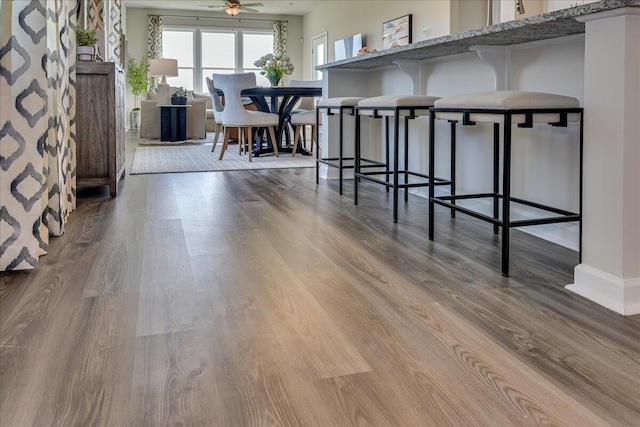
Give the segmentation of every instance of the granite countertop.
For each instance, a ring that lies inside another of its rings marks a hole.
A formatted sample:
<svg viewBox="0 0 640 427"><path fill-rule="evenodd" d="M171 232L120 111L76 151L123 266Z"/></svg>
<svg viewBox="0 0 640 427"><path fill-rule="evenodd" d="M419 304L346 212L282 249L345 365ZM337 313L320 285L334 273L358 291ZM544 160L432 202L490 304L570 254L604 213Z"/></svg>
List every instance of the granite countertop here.
<svg viewBox="0 0 640 427"><path fill-rule="evenodd" d="M482 28L413 43L405 46L380 51L329 63L316 67L317 70L334 69L372 69L392 65L394 61L405 60L423 60L469 52L469 46L484 45L504 46L580 34L585 32L585 24L579 22L574 18L595 13L626 7L640 7L640 0L603 0L597 2L547 13L518 20L510 21Z"/></svg>

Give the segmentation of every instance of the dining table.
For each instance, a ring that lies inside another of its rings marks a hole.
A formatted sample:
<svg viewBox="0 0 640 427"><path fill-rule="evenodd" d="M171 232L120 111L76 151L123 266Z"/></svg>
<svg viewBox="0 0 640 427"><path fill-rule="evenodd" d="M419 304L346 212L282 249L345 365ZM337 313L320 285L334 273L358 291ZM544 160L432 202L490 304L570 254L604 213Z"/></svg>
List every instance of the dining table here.
<svg viewBox="0 0 640 427"><path fill-rule="evenodd" d="M268 134L264 137L265 132L259 132L254 140L256 143L252 153L254 157L274 152L273 143L277 144L279 153L290 153L294 150L291 144L289 133L286 130L288 125L287 121L297 103L301 97L320 97L322 94L322 88L306 87L261 87L259 86L242 90L241 95L250 99L259 111L278 114L279 118L279 123L276 129L275 133L277 141L272 141ZM296 153L304 155L311 155L311 153L299 144ZM223 92L217 89L219 94L223 96Z"/></svg>

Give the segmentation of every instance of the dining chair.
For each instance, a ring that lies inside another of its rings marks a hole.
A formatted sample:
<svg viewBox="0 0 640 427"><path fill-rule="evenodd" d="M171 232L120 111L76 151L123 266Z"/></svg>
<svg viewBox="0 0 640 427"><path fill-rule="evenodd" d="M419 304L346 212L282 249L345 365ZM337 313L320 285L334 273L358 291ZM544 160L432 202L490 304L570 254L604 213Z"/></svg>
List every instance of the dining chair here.
<svg viewBox="0 0 640 427"><path fill-rule="evenodd" d="M222 119L222 114L224 109L223 105L214 85L214 81L210 78L206 76L206 81L208 89L210 93L213 103L213 109L215 124L215 133L213 145L212 152L215 150L220 133L224 133L224 129Z"/></svg>
<svg viewBox="0 0 640 427"><path fill-rule="evenodd" d="M275 134L275 130L279 123L279 117L277 114L246 110L242 102L241 95L242 90L254 87L256 87L256 77L254 73L241 73L237 74L214 74L213 79L216 85L224 94L225 100L225 104L222 116L222 120L224 128L224 136L223 145L219 158L221 161L228 146L231 128L238 128L240 134L247 130L248 148L248 158L250 162L252 161L253 139L253 128L267 128L271 138L276 157L278 157L278 143Z"/></svg>
<svg viewBox="0 0 640 427"><path fill-rule="evenodd" d="M297 109L293 110L289 120L290 124L295 127L294 140L294 145L292 155L294 157L300 138L302 132L303 146L306 150L306 130L307 126L311 127L311 141L310 151L313 152L315 142L316 131L315 127L316 125L315 102L314 97L302 97ZM304 80L291 80L290 87L303 87L322 88L322 80L302 81Z"/></svg>

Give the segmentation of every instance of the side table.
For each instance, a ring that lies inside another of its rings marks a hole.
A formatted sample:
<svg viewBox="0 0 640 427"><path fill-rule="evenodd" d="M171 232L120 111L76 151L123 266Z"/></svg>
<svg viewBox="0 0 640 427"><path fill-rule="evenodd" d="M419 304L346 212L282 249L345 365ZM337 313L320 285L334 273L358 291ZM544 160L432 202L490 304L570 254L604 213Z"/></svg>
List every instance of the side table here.
<svg viewBox="0 0 640 427"><path fill-rule="evenodd" d="M186 108L192 107L189 105L157 105L161 110L161 128L160 137L161 141L169 141L173 142L186 140Z"/></svg>

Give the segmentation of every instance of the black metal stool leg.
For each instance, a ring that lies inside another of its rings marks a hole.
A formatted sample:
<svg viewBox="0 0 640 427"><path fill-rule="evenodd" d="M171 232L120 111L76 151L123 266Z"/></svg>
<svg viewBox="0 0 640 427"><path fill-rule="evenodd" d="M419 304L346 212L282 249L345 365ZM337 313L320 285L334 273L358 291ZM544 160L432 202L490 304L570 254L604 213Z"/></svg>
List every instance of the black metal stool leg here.
<svg viewBox="0 0 640 427"><path fill-rule="evenodd" d="M409 158L408 154L409 142L409 116L406 116L404 122L404 171L405 169L404 178L404 183L407 184L409 183L409 176L408 172L409 168ZM404 190L404 201L406 202L408 201L409 189L407 186Z"/></svg>
<svg viewBox="0 0 640 427"><path fill-rule="evenodd" d="M503 218L502 223L502 276L509 277L509 257L510 235L510 182L511 160L511 114L507 113L504 117L504 135L503 174L503 210L502 214Z"/></svg>
<svg viewBox="0 0 640 427"><path fill-rule="evenodd" d="M344 111L342 106L340 109L339 126L340 137L339 138L339 161L338 159L339 165L339 195L343 195L343 119L344 119L343 115Z"/></svg>
<svg viewBox="0 0 640 427"><path fill-rule="evenodd" d="M394 157L393 180L393 222L397 224L398 208L398 180L399 176L398 172L399 166L399 113L397 109L396 109L394 117Z"/></svg>
<svg viewBox="0 0 640 427"><path fill-rule="evenodd" d="M389 116L385 116L385 147L386 151L385 154L386 170L385 168L386 174L386 182L389 183L390 181L389 173L390 169L390 142L389 137L390 139L389 132ZM386 192L389 193L389 186L386 186Z"/></svg>
<svg viewBox="0 0 640 427"><path fill-rule="evenodd" d="M456 122L452 121L450 126L451 130L451 134L450 147L451 151L450 158L450 176L451 178L450 193L452 196L456 194L456 186L455 182L456 176ZM456 214L455 208L451 208L450 212L451 214L451 218L455 218ZM457 201L453 200L451 202L454 206ZM434 177L430 175L430 179L434 179Z"/></svg>
<svg viewBox="0 0 640 427"><path fill-rule="evenodd" d="M316 184L319 185L319 167L320 163L319 161L320 157L320 153L319 130L319 125L320 109L316 107L316 169L315 174L316 180Z"/></svg>
<svg viewBox="0 0 640 427"><path fill-rule="evenodd" d="M499 135L500 127L499 123L494 123L493 142L493 152L494 156L493 163L493 191L494 195L493 200L493 217L498 220L499 216L499 199L498 195L499 191ZM493 225L494 234L499 234L499 226L496 224Z"/></svg>
<svg viewBox="0 0 640 427"><path fill-rule="evenodd" d="M360 151L361 140L360 129L361 121L360 115L357 110L354 109L355 121L355 145L354 168L354 174L360 174L360 160L361 156ZM354 176L354 204L357 205L358 203L358 193L359 181L357 177L358 176Z"/></svg>
<svg viewBox="0 0 640 427"><path fill-rule="evenodd" d="M435 184L434 180L435 170L435 112L430 112L429 133L429 173L428 171L429 179L429 207L428 232L430 240L434 240L434 227L435 223L434 218L434 201L433 203Z"/></svg>

